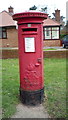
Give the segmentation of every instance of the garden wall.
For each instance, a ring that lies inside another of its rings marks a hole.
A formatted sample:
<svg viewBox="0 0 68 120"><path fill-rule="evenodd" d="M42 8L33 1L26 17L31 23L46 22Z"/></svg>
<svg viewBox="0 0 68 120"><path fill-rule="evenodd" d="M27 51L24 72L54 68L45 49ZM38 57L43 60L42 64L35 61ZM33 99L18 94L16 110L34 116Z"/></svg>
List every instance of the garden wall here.
<svg viewBox="0 0 68 120"><path fill-rule="evenodd" d="M48 50L50 51L45 51L43 52L44 58L68 58L68 50ZM18 58L19 57L18 53L18 49L14 49L10 50L12 49L6 49L8 50L2 49L4 50L0 51L0 58L4 59L13 58Z"/></svg>
<svg viewBox="0 0 68 120"><path fill-rule="evenodd" d="M43 52L44 58L68 58L68 50L51 50L53 51L49 50L51 51L45 51Z"/></svg>
<svg viewBox="0 0 68 120"><path fill-rule="evenodd" d="M2 57L0 53L0 58L4 59L13 58L18 58L18 49L11 49L13 50L7 49L8 50L3 49L2 52Z"/></svg>

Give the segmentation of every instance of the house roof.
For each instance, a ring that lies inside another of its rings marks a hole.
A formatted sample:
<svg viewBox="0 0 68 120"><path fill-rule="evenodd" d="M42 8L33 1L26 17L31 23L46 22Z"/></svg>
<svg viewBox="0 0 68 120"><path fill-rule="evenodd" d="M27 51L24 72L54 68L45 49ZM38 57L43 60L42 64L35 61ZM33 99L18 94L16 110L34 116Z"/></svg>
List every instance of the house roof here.
<svg viewBox="0 0 68 120"><path fill-rule="evenodd" d="M14 20L13 20L11 15L6 11L2 11L0 14L0 27L11 26L16 26L16 24Z"/></svg>
<svg viewBox="0 0 68 120"><path fill-rule="evenodd" d="M44 20L43 26L60 26L60 23L56 22L58 21L52 20L52 19L48 17L48 18Z"/></svg>
<svg viewBox="0 0 68 120"><path fill-rule="evenodd" d="M16 22L12 19L12 17L8 12L4 10L4 12L3 10L0 14L0 27L4 27L7 26L5 27L10 26L16 26ZM43 26L60 26L60 23L56 22L56 21L51 19L51 18L48 17L48 18L44 20Z"/></svg>

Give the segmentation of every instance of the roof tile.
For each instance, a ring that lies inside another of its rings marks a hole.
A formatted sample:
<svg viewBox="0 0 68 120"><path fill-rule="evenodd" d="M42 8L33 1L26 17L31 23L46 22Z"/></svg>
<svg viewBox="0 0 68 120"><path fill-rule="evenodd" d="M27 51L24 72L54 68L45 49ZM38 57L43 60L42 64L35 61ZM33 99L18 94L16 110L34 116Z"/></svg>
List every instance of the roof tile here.
<svg viewBox="0 0 68 120"><path fill-rule="evenodd" d="M52 20L52 19L48 17L46 20L44 20L43 26L60 26L60 23L56 22L58 21Z"/></svg>
<svg viewBox="0 0 68 120"><path fill-rule="evenodd" d="M9 26L16 26L16 24L14 20L13 20L11 15L6 11L2 11L0 14L0 27Z"/></svg>

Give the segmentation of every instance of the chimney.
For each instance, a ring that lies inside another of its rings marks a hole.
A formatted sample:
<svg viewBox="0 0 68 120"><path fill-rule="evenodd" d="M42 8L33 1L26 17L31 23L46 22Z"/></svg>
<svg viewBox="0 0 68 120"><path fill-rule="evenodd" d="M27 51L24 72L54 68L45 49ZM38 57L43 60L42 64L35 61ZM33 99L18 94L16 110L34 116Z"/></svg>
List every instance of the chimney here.
<svg viewBox="0 0 68 120"><path fill-rule="evenodd" d="M14 14L13 7L10 6L8 9L9 14L12 15Z"/></svg>
<svg viewBox="0 0 68 120"><path fill-rule="evenodd" d="M55 10L55 20L58 22L60 22L60 10L56 9L58 10Z"/></svg>

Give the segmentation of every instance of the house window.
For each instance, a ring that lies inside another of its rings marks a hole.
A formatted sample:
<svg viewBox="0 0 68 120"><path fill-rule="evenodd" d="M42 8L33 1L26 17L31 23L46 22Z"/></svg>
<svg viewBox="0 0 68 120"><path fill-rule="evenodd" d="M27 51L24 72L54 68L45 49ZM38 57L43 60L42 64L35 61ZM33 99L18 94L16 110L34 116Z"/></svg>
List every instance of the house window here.
<svg viewBox="0 0 68 120"><path fill-rule="evenodd" d="M59 27L52 27L52 39L59 39Z"/></svg>
<svg viewBox="0 0 68 120"><path fill-rule="evenodd" d="M46 36L49 36L49 28L46 28Z"/></svg>
<svg viewBox="0 0 68 120"><path fill-rule="evenodd" d="M7 37L7 32L6 28L0 28L0 38L2 39L6 39Z"/></svg>
<svg viewBox="0 0 68 120"><path fill-rule="evenodd" d="M51 28L44 28L44 33L45 39L51 39Z"/></svg>
<svg viewBox="0 0 68 120"><path fill-rule="evenodd" d="M59 39L59 27L47 27L45 28L44 29L44 39Z"/></svg>

